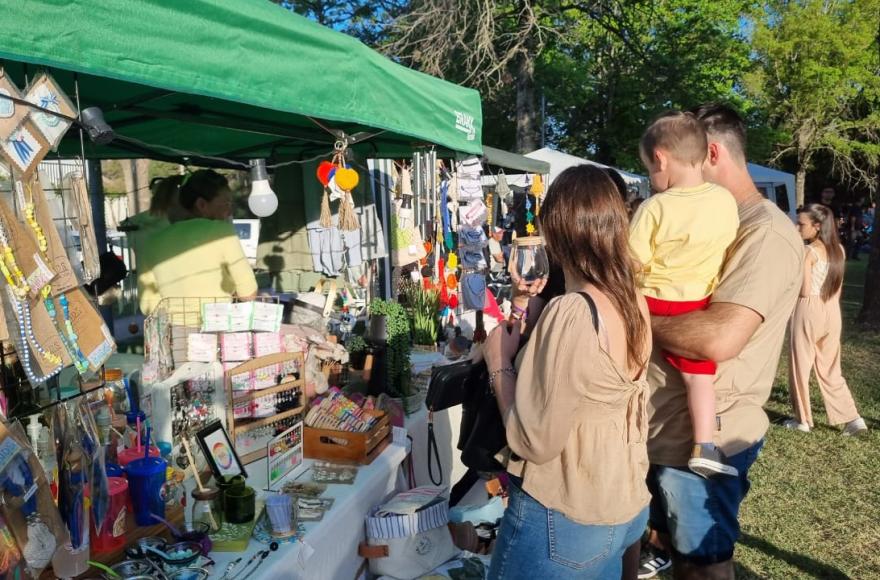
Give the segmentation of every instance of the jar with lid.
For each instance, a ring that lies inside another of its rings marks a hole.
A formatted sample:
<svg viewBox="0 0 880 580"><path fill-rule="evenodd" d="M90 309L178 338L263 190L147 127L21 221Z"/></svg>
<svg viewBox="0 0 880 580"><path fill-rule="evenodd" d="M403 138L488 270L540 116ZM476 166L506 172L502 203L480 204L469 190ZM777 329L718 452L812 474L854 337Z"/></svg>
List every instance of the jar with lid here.
<svg viewBox="0 0 880 580"><path fill-rule="evenodd" d="M207 488L201 489L197 488L192 491L191 495L194 500L192 511L192 522L204 522L209 525L212 533L220 530L222 523L222 508L220 504L220 491L215 488Z"/></svg>
<svg viewBox="0 0 880 580"><path fill-rule="evenodd" d="M105 368L104 372L105 388L112 390L114 411L119 414L124 414L131 410L130 403L122 370L120 369Z"/></svg>

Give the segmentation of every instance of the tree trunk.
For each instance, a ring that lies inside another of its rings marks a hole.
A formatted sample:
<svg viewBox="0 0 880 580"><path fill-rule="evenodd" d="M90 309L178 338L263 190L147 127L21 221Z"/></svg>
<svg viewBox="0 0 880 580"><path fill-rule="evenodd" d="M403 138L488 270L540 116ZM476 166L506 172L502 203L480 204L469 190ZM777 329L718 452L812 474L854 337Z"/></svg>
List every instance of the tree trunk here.
<svg viewBox="0 0 880 580"><path fill-rule="evenodd" d="M149 179L150 159L138 159L135 163L135 172L137 184L136 198L139 211L145 211L149 209L152 196L149 186L150 177Z"/></svg>
<svg viewBox="0 0 880 580"><path fill-rule="evenodd" d="M539 116L537 110L535 97L534 62L534 55L524 50L519 59L516 84L516 152L524 154L536 150L539 131Z"/></svg>
<svg viewBox="0 0 880 580"><path fill-rule="evenodd" d="M149 187L149 169L150 161L147 159L132 159L121 161L122 172L128 201L129 215L134 215L148 210L150 206L151 194Z"/></svg>
<svg viewBox="0 0 880 580"><path fill-rule="evenodd" d="M870 254L865 279L862 308L857 319L859 323L874 329L880 329L880 231L878 227L880 221L875 211L874 222L871 235ZM880 181L880 174L877 179Z"/></svg>
<svg viewBox="0 0 880 580"><path fill-rule="evenodd" d="M804 206L805 198L805 189L806 167L805 163L799 163L796 175L796 207L799 208Z"/></svg>

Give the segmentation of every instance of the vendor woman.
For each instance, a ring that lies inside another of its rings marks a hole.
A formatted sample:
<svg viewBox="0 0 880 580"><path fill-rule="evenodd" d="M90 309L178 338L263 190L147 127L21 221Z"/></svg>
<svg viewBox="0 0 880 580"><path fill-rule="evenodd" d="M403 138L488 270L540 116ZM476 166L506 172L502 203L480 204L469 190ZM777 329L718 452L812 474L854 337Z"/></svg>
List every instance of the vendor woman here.
<svg viewBox="0 0 880 580"><path fill-rule="evenodd" d="M141 310L146 316L152 313L163 298L217 298L224 297L250 299L256 295L257 286L254 274L245 256L238 237L229 219L231 215L231 192L226 178L213 170L198 170L184 179L179 192L179 204L193 216L175 223L157 233L146 241L139 257L138 291Z"/></svg>

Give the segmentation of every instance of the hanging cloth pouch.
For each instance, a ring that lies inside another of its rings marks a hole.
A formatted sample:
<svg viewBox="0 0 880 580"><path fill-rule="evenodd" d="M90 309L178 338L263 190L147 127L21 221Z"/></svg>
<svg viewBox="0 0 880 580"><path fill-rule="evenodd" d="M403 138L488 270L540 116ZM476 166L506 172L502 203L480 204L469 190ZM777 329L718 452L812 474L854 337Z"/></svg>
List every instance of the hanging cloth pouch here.
<svg viewBox="0 0 880 580"><path fill-rule="evenodd" d="M466 246L477 249L485 247L488 243L488 239L483 229L479 227L465 226L461 226L459 230L459 244L462 246Z"/></svg>
<svg viewBox="0 0 880 580"><path fill-rule="evenodd" d="M463 276L460 283L460 291L462 296L464 307L469 310L481 310L485 308L486 302L486 277L481 273L468 273Z"/></svg>

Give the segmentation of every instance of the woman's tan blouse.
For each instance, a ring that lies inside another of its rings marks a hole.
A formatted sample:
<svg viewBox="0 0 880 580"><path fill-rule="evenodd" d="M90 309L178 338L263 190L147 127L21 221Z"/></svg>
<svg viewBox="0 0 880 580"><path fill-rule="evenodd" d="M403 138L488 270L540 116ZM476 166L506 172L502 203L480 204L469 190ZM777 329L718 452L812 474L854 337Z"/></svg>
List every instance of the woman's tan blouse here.
<svg viewBox="0 0 880 580"><path fill-rule="evenodd" d="M587 303L582 296L572 293L555 299L546 307L517 363L518 373L514 406L508 418L506 429L509 447L522 460L509 462L508 472L523 478L523 489L546 507L563 513L566 517L583 524L615 525L631 521L648 503L650 498L645 482L648 466L646 446L647 421L646 404L648 386L644 378L633 382L600 346Z"/></svg>

